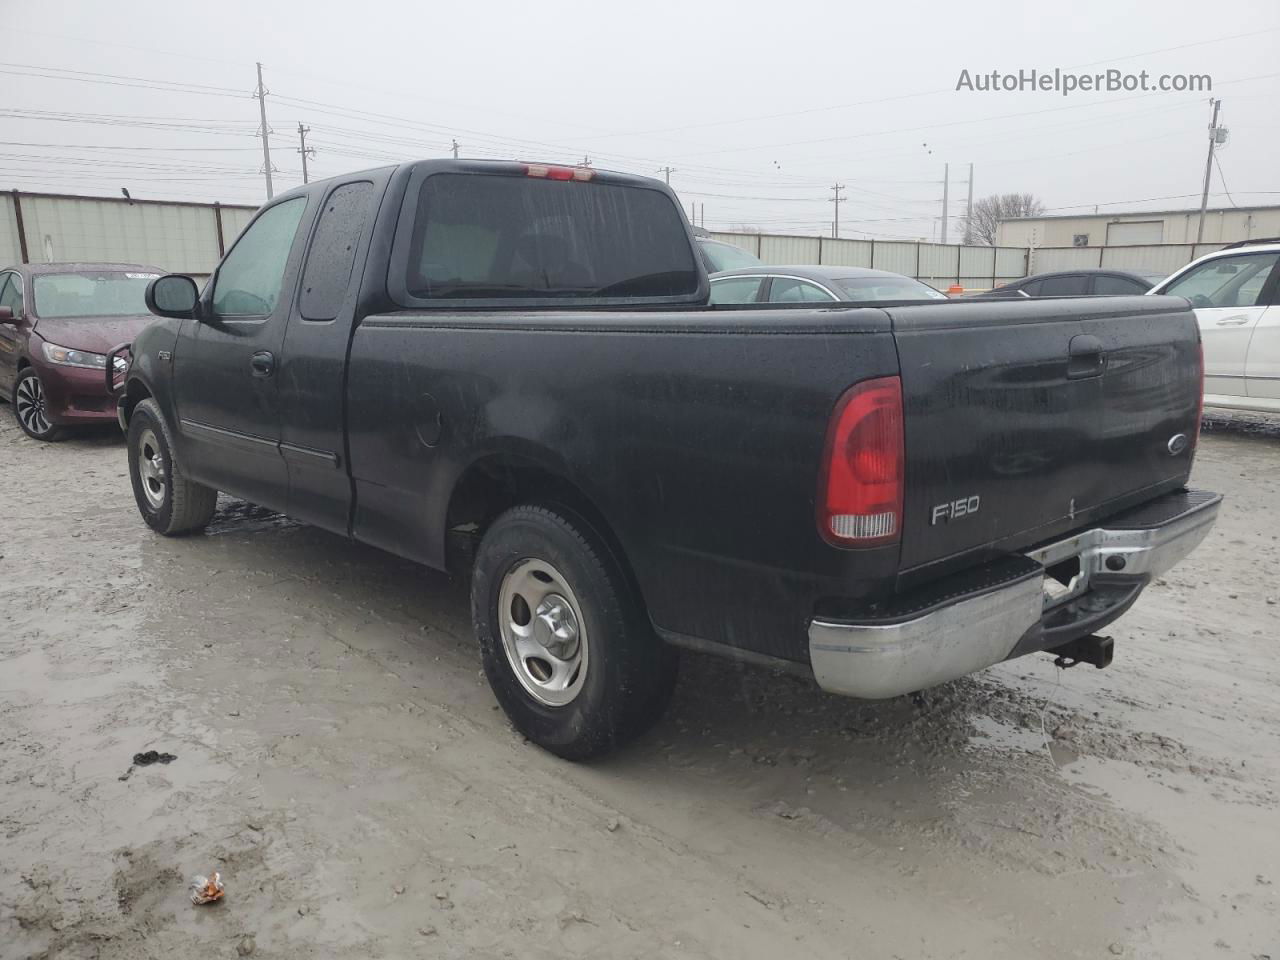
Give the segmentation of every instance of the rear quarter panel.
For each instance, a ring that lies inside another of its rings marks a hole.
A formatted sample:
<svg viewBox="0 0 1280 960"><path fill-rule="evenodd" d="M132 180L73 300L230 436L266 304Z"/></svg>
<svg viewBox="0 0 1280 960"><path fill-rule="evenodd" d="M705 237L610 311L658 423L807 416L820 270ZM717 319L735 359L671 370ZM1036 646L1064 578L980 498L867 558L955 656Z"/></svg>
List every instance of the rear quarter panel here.
<svg viewBox="0 0 1280 960"><path fill-rule="evenodd" d="M635 572L652 618L661 629L791 659L805 659L804 626L818 598L834 593L855 595L883 588L897 569L897 547L848 552L825 545L815 527L815 494L828 417L839 395L857 380L896 373L897 361L886 317L879 310L809 310L742 313L396 314L366 318L354 335L349 372L349 431L352 467L357 483L356 537L439 567L444 563L445 520L455 481L482 457L510 456L539 466L576 485L608 521Z"/></svg>

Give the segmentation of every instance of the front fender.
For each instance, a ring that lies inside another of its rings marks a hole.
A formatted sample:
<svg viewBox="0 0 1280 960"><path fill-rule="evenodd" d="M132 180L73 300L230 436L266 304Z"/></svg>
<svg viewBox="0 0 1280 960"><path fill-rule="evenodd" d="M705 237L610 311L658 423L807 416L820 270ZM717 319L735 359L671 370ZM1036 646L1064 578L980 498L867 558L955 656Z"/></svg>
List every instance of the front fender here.
<svg viewBox="0 0 1280 960"><path fill-rule="evenodd" d="M117 417L122 428L127 431L129 418L136 404L146 398L154 399L168 423L176 443L180 443L180 433L174 429L177 422L172 385L173 356L181 321L164 319L148 326L136 337L130 348L131 358L117 401Z"/></svg>

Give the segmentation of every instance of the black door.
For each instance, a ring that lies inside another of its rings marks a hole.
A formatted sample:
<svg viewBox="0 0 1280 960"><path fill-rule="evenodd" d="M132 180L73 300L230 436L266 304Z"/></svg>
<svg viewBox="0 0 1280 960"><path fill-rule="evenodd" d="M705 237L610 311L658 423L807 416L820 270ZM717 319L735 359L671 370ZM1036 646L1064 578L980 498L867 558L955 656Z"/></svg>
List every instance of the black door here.
<svg viewBox="0 0 1280 960"><path fill-rule="evenodd" d="M280 447L289 475L288 515L340 533L348 532L352 493L345 439L345 365L370 227L388 175L383 174L335 185L324 199L308 249L295 306L290 314L283 346L283 361L277 372L281 418Z"/></svg>
<svg viewBox="0 0 1280 960"><path fill-rule="evenodd" d="M184 322L175 348L174 387L187 468L195 480L259 504L284 511L287 501L287 471L279 450L280 430L277 367L302 248L300 227L308 200L297 196L261 210L228 253L202 295L200 320Z"/></svg>

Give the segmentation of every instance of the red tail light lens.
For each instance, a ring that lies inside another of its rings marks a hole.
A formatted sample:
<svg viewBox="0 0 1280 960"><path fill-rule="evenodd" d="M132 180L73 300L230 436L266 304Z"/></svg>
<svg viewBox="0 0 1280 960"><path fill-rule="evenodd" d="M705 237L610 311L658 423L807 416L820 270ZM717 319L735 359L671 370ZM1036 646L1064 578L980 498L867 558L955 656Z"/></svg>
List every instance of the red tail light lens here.
<svg viewBox="0 0 1280 960"><path fill-rule="evenodd" d="M594 175L594 170L588 167L575 167L538 164L529 164L525 166L526 176L565 181L571 180L582 181L589 181Z"/></svg>
<svg viewBox="0 0 1280 960"><path fill-rule="evenodd" d="M895 376L865 381L847 390L837 403L828 430L819 495L818 521L821 534L830 543L843 546L874 546L898 541L901 533L904 465L904 447L901 379Z"/></svg>

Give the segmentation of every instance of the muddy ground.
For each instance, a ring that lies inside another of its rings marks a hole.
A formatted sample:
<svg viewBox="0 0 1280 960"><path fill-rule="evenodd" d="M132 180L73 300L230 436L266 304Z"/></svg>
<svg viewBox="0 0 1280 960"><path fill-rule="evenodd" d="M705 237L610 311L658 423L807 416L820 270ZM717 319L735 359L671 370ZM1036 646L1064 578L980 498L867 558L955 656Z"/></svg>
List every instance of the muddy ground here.
<svg viewBox="0 0 1280 960"><path fill-rule="evenodd" d="M25 439L0 405L0 957L206 958L227 957L799 958L1280 957L1280 666L1280 430L1216 428L1203 439L1194 482L1229 495L1218 526L1194 557L1152 588L1118 627L1115 666L1058 671L1047 657L1027 658L911 699L868 705L825 695L801 681L688 655L671 713L646 739L607 761L575 767L543 753L514 734L484 684L469 631L465 586L378 552L225 498L207 535L170 541L150 534L133 507L121 439L110 430L46 446ZM196 908L186 898L189 877L213 870L227 883L224 902ZM133 754L150 748L178 755L172 763L129 769Z"/></svg>

